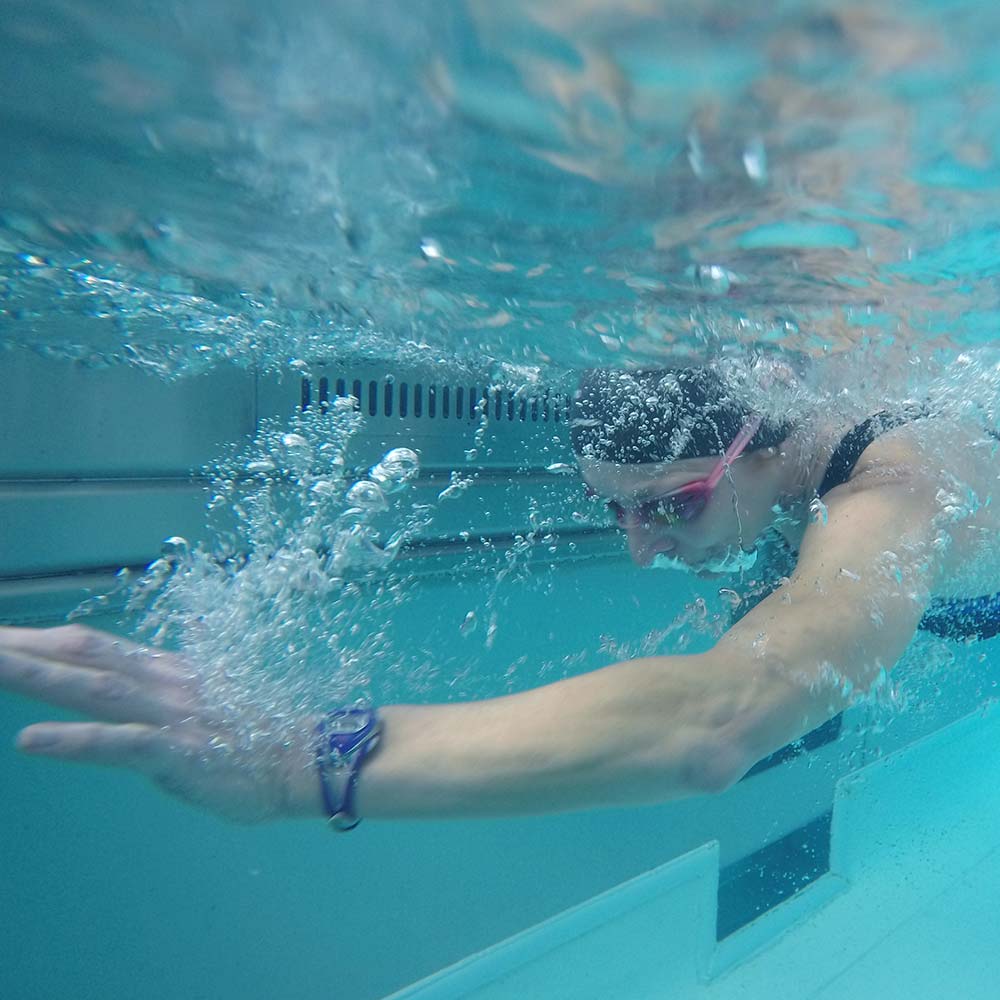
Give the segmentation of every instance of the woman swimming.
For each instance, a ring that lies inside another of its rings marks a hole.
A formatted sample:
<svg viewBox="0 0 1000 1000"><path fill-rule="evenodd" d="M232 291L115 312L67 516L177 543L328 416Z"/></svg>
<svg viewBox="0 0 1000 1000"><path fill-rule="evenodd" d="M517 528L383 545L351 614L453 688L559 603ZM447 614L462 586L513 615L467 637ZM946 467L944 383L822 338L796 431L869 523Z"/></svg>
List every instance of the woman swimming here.
<svg viewBox="0 0 1000 1000"><path fill-rule="evenodd" d="M94 723L37 723L20 732L17 745L28 753L136 768L170 793L241 820L327 814L337 829L351 829L361 817L434 817L545 812L657 802L726 789L763 758L836 715L898 661L919 627L952 637L981 638L1000 630L1000 570L985 593L962 593L964 569L982 558L984 541L1000 538L1000 505L990 505L995 441L981 429L916 405L878 413L852 427L831 417L800 421L761 414L716 369L707 367L625 373L600 371L583 376L572 414L573 443L587 488L604 499L627 535L632 558L641 566L668 564L712 575L748 565L763 537L779 532L795 566L706 653L633 659L517 694L457 704L342 707L304 723L300 740L236 750L229 721L213 715L199 689L198 674L180 657L75 625L47 630L0 628L0 685L87 714Z"/></svg>

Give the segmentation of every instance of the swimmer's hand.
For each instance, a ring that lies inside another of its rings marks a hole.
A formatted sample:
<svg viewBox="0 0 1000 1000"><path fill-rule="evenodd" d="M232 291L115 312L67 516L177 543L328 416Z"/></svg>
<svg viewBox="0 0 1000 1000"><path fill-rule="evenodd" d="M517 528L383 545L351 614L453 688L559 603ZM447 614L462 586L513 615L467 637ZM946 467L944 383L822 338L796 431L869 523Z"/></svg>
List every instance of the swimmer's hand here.
<svg viewBox="0 0 1000 1000"><path fill-rule="evenodd" d="M199 678L182 657L155 649L149 649L87 627L73 625L43 630L0 627L0 687L91 716L96 722L44 722L28 726L19 733L16 746L24 752L75 761L127 767L143 773L166 792L240 823L287 816L290 779L309 765L307 753L284 744L249 751L234 749L233 728L210 712L201 693Z"/></svg>

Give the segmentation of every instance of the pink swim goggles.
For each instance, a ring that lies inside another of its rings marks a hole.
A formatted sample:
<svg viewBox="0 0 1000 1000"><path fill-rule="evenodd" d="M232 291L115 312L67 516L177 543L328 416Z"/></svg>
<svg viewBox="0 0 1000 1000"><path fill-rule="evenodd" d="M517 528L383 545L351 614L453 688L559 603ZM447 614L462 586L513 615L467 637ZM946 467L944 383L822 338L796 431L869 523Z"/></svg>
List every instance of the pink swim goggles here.
<svg viewBox="0 0 1000 1000"><path fill-rule="evenodd" d="M680 522L689 522L697 518L704 510L713 492L728 468L744 451L762 422L762 416L754 416L741 430L712 471L706 478L693 481L663 495L626 508L614 500L607 501L607 506L615 515L620 525L626 525L631 512L644 524L674 525Z"/></svg>

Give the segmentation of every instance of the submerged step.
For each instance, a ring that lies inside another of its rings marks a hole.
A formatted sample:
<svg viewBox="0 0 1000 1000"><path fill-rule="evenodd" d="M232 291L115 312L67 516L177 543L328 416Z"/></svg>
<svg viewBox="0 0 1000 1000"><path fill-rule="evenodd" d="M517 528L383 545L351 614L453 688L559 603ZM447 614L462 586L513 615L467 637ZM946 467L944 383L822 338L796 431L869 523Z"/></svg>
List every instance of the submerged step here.
<svg viewBox="0 0 1000 1000"><path fill-rule="evenodd" d="M544 997L548 1000L605 1000L609 997L687 997L706 973L715 938L719 858L718 845L713 842L614 888L397 993L386 1000L511 1000L526 997Z"/></svg>
<svg viewBox="0 0 1000 1000"><path fill-rule="evenodd" d="M982 901L1000 889L1000 815L995 791L1000 783L1000 713L994 705L970 715L840 780L833 812L831 871L797 898L785 903L721 944L713 960L714 979L697 996L709 1000L753 999L774 996L775 984L784 984L798 998L817 1000L841 996L995 997L996 942L1000 921L956 916L959 902L968 913L994 911ZM795 913L796 906L819 893L829 897L803 915ZM954 992L930 986L932 972L938 985L952 976ZM888 981L892 969L892 989L874 985L876 978Z"/></svg>
<svg viewBox="0 0 1000 1000"><path fill-rule="evenodd" d="M1000 781L1000 710L991 705L839 781L832 817L831 871L716 943L719 861L718 845L713 842L604 893L407 988L387 1000L511 1000L527 996L558 1000L585 1000L610 997L724 1000L773 996L777 984L793 986L795 996L819 998L832 982L846 981L882 941L904 954L910 927L920 929L935 917L935 899L958 892L979 868L999 871L1000 821L994 792ZM984 948L992 955L996 935L990 930L989 940L968 937L969 962Z"/></svg>

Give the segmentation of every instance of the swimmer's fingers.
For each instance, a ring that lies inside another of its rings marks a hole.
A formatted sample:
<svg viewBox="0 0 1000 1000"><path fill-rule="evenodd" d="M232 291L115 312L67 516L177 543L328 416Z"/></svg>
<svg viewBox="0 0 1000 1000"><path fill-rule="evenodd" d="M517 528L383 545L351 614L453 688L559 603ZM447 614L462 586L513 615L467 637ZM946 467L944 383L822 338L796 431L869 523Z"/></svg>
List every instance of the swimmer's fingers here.
<svg viewBox="0 0 1000 1000"><path fill-rule="evenodd" d="M142 722L165 726L192 715L193 703L189 691L180 684L162 684L139 680L123 674L53 661L0 646L0 687L22 695L40 700L110 722Z"/></svg>
<svg viewBox="0 0 1000 1000"><path fill-rule="evenodd" d="M297 744L262 740L249 748L234 741L232 729L204 699L200 681L181 657L155 653L97 631L76 626L50 630L0 629L0 687L88 714L101 721L86 723L40 722L21 731L17 744L24 752L68 760L128 767L148 775L164 792L242 823L283 816L288 810L288 787L312 755Z"/></svg>
<svg viewBox="0 0 1000 1000"><path fill-rule="evenodd" d="M120 673L140 680L169 681L191 676L182 658L159 650L146 648L111 634L80 625L75 624L46 629L0 627L0 653L17 652L61 663Z"/></svg>
<svg viewBox="0 0 1000 1000"><path fill-rule="evenodd" d="M67 760L97 764L130 767L154 778L163 773L171 757L176 755L179 749L177 736L161 728L140 724L110 725L99 723L58 723L46 722L28 726L19 733L17 747L24 752Z"/></svg>

